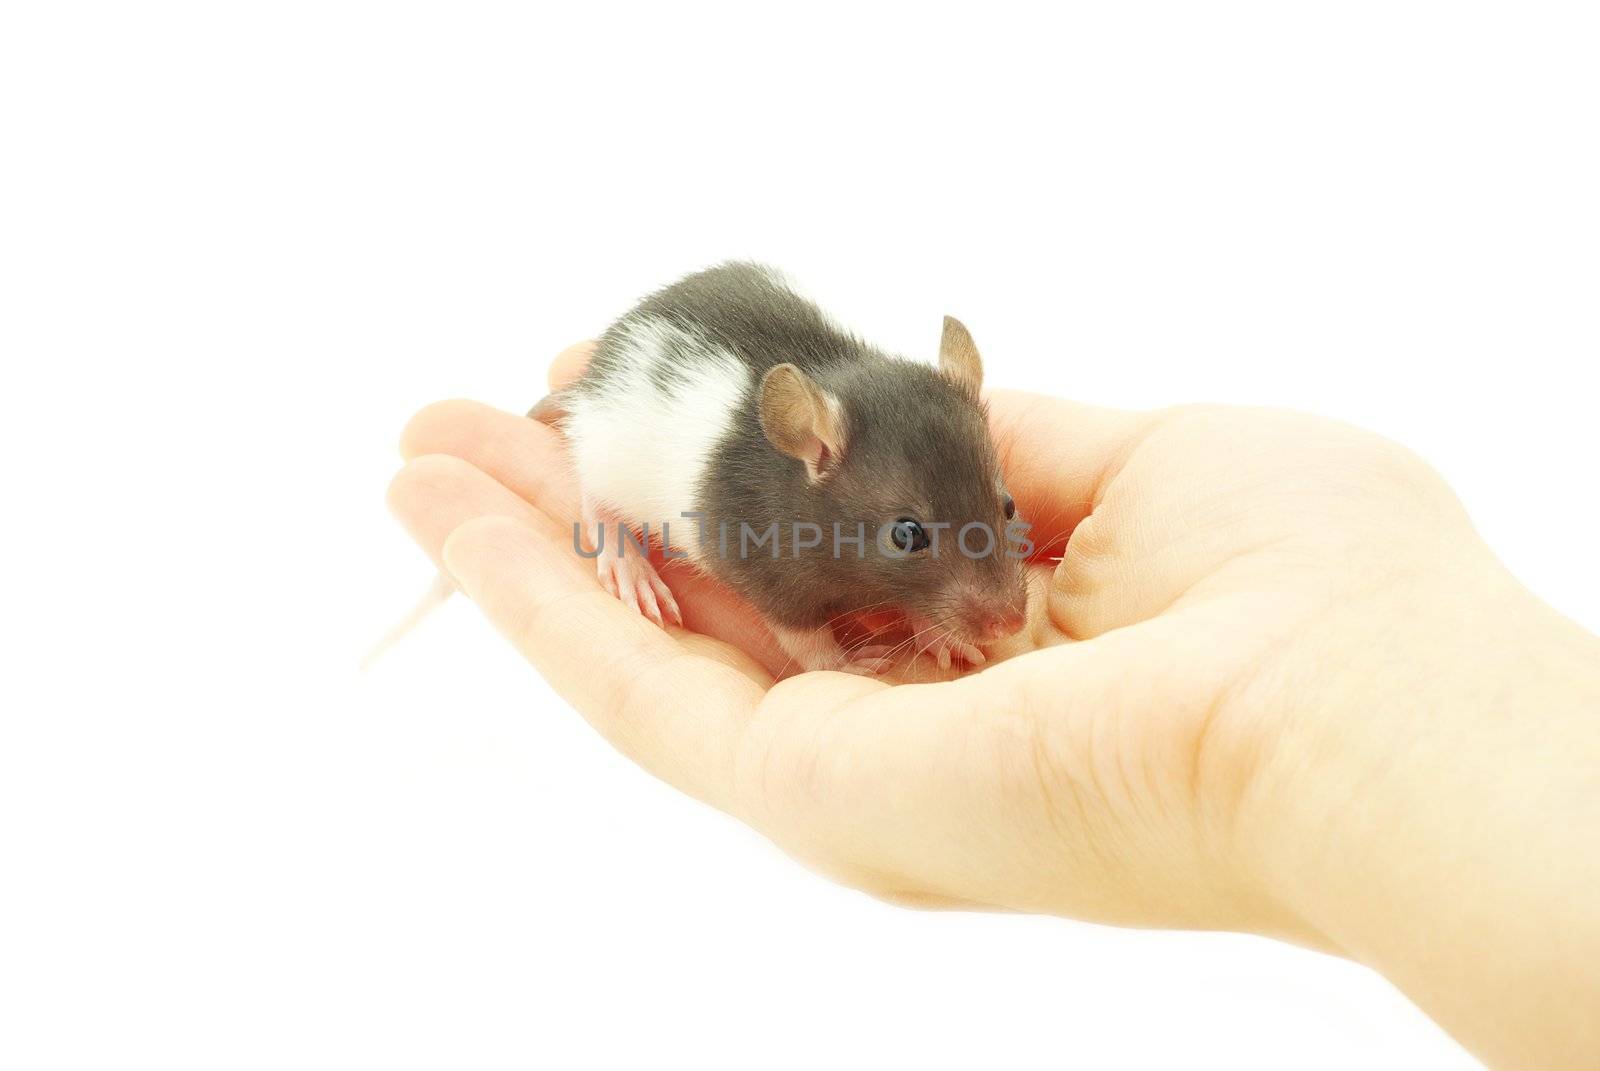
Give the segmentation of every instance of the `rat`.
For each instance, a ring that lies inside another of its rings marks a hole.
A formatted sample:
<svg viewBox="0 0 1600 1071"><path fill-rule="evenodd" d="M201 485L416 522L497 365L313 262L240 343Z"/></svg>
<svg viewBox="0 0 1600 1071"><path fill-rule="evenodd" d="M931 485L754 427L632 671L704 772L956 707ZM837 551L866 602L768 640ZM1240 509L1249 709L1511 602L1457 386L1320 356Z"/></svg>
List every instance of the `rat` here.
<svg viewBox="0 0 1600 1071"><path fill-rule="evenodd" d="M884 671L902 649L974 667L987 660L982 647L1019 631L1026 620L1025 528L1005 484L980 395L983 364L971 334L958 320L945 317L936 368L883 352L841 327L773 268L733 261L686 276L645 298L604 332L581 379L543 399L529 414L563 434L580 487L584 547L575 535L574 548L593 559L603 587L659 625L682 624L682 612L642 546L656 538L668 557L684 557L743 596L760 612L782 649L803 670ZM889 611L901 614L911 636L900 644L841 645L834 626L845 619Z"/></svg>

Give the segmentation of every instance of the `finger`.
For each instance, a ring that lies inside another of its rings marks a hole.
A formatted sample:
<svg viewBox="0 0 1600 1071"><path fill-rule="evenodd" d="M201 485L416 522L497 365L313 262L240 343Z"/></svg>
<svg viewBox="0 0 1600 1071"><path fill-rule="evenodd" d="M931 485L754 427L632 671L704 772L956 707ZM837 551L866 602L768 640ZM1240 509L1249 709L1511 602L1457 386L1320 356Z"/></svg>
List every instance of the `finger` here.
<svg viewBox="0 0 1600 1071"><path fill-rule="evenodd" d="M430 404L411 418L401 435L401 454L407 460L426 455L449 455L465 460L530 502L558 517L578 517L578 486L564 452L560 434L544 424L473 401L451 400Z"/></svg>
<svg viewBox="0 0 1600 1071"><path fill-rule="evenodd" d="M483 516L502 516L531 524L539 522L542 518L534 506L459 458L437 454L418 457L407 463L391 482L387 497L388 505L406 530L442 572L447 572L442 555L443 546L448 536L466 520Z"/></svg>
<svg viewBox="0 0 1600 1071"><path fill-rule="evenodd" d="M579 517L577 481L569 466L560 434L544 424L476 402L458 400L434 403L412 418L402 436L402 454L409 458L444 454L462 459L551 516L570 523ZM770 671L778 672L788 660L754 609L727 589L679 559L664 561L653 554L664 580L672 590L687 628L741 647ZM674 536L674 545L681 549L684 540Z"/></svg>
<svg viewBox="0 0 1600 1071"><path fill-rule="evenodd" d="M547 373L548 382L551 389L556 390L569 385L580 376L592 356L597 344L593 341L584 341L569 347L557 356Z"/></svg>
<svg viewBox="0 0 1600 1071"><path fill-rule="evenodd" d="M1091 406L1027 392L1000 390L987 394L990 422L1008 486L1024 519L1032 526L1030 536L1038 553L1057 557L1073 529L1092 512L1103 490L1154 422L1153 414Z"/></svg>
<svg viewBox="0 0 1600 1071"><path fill-rule="evenodd" d="M751 715L764 693L762 686L729 664L685 650L664 632L601 591L586 564L547 532L508 517L488 516L468 521L448 537L441 552L451 575L497 627L560 693L611 743L643 767L679 789L725 810L734 809L734 761Z"/></svg>

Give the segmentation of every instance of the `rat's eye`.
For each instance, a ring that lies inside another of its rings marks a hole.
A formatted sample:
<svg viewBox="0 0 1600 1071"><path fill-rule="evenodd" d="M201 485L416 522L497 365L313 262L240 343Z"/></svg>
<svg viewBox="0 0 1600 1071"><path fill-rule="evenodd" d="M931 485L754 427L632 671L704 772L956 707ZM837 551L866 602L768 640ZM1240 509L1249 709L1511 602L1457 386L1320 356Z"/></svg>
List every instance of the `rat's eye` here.
<svg viewBox="0 0 1600 1071"><path fill-rule="evenodd" d="M1008 494L1003 496L1003 512L1006 519L1010 520L1014 518L1016 511L1015 503L1012 497Z"/></svg>
<svg viewBox="0 0 1600 1071"><path fill-rule="evenodd" d="M890 537L896 547L903 552L910 553L925 549L929 544L928 534L920 523L913 519L901 518L890 527Z"/></svg>

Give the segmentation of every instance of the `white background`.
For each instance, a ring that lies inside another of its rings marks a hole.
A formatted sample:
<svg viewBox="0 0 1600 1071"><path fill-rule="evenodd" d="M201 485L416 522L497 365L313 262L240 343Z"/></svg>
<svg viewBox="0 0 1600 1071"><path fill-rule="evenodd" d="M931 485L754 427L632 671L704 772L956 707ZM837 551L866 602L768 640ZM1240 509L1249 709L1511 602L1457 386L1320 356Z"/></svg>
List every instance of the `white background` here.
<svg viewBox="0 0 1600 1071"><path fill-rule="evenodd" d="M942 312L960 314L983 346L992 381L1133 408L1199 400L1295 406L1341 417L1405 441L1443 470L1510 567L1561 610L1600 628L1594 367L1600 352L1600 63L1594 5L1576 3L858 4L83 4L7 3L0 18L0 407L8 506L0 798L0 1064L15 1068L758 1066L1454 1068L1471 1060L1381 980L1356 966L1248 937L1120 931L1038 918L904 912L826 884L730 820L675 795L613 754L457 599L365 677L356 658L429 582L429 570L381 505L402 421L430 399L463 394L520 410L541 393L546 359L675 275L731 255L779 263L872 338L930 356Z"/></svg>

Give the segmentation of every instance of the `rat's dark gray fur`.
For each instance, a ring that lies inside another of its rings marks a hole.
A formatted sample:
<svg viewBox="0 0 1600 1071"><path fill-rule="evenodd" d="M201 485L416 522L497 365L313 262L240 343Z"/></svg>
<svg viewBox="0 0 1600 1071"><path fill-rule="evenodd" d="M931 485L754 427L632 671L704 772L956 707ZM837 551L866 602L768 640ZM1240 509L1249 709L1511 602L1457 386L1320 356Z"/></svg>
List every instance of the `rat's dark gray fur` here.
<svg viewBox="0 0 1600 1071"><path fill-rule="evenodd" d="M637 383L636 348L617 344L619 331L642 319L662 319L732 353L751 369L750 387L730 429L715 448L694 507L704 513L708 542L715 545L721 524L728 525L728 554L706 553L702 565L752 601L773 621L794 628L815 628L846 612L883 606L905 608L931 621L954 621L959 597L976 593L1020 607L1026 602L1020 562L1006 555L1005 491L983 408L973 392L929 366L890 356L844 331L760 265L733 262L691 275L644 299L603 336L583 379L571 390L601 392L624 378ZM804 462L779 452L763 433L758 416L759 385L768 369L785 362L795 365L840 403L847 440L842 457L820 483L809 479ZM879 527L902 517L946 523L937 557L926 551L902 558L885 553L873 543ZM956 532L970 521L984 522L999 540L994 554L975 560L957 551ZM739 557L741 521L759 533L778 523L783 544L776 561L765 546ZM696 355L682 352L652 366L651 377L664 390ZM822 545L794 557L793 523L816 523L824 533ZM865 557L849 543L834 557L834 524L853 537L860 522L867 530Z"/></svg>

